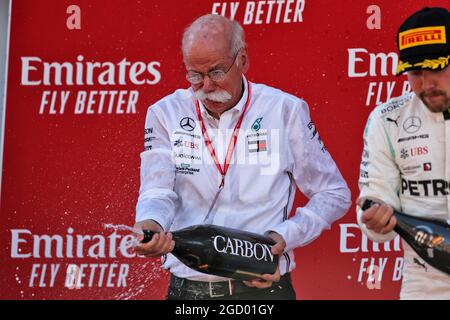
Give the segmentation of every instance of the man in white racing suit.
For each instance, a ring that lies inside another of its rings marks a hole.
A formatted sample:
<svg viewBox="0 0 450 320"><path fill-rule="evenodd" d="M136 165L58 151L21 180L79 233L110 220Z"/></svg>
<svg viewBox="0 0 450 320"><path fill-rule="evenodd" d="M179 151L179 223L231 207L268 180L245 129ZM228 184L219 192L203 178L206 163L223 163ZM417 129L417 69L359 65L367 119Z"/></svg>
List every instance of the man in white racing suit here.
<svg viewBox="0 0 450 320"><path fill-rule="evenodd" d="M397 235L393 230L396 223L392 208L416 216L449 220L450 216L450 71L448 67L450 56L450 16L448 10L441 8L425 8L411 15L400 27L397 40L400 56L398 67L398 74L406 72L413 92L391 100L373 110L367 122L364 134L364 147L360 169L360 193L357 211L358 223L370 239L380 242L390 241ZM403 277L400 295L400 299L450 299L450 276L434 268L421 259L405 241L403 241L404 256ZM372 199L379 203L363 212L361 208L365 199ZM428 32L434 36L423 35Z"/></svg>
<svg viewBox="0 0 450 320"><path fill-rule="evenodd" d="M350 205L350 192L343 178L319 136L316 128L309 115L308 106L303 100L274 88L248 81L244 75L250 65L242 28L238 23L217 15L207 15L199 18L185 31L182 44L183 57L187 72L186 78L191 84L190 89L181 89L155 103L147 112L145 135L145 150L141 155L141 185L136 211L136 227L160 231L150 242L136 247L136 252L149 257L167 256L162 266L172 272L167 299L211 299L215 298L244 299L296 299L289 275L295 267L293 249L310 243L346 212ZM198 272L186 266L170 253L174 246L170 231L205 222L266 235L277 241L271 252L280 256L279 268L274 275L264 275L264 281L255 280L242 282ZM293 204L296 185L310 200L304 207L297 208L294 217L288 217ZM229 142L236 132L236 140Z"/></svg>

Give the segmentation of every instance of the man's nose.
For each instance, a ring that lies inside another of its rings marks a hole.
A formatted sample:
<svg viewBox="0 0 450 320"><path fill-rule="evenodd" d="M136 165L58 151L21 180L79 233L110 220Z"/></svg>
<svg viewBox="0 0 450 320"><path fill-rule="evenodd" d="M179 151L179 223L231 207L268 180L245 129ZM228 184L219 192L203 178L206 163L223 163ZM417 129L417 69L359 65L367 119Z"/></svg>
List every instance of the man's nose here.
<svg viewBox="0 0 450 320"><path fill-rule="evenodd" d="M216 86L214 82L210 79L208 75L205 75L203 79L203 91L207 93L214 91L216 88Z"/></svg>
<svg viewBox="0 0 450 320"><path fill-rule="evenodd" d="M433 89L435 86L435 80L431 72L425 70L423 71L422 80L422 89L425 91Z"/></svg>

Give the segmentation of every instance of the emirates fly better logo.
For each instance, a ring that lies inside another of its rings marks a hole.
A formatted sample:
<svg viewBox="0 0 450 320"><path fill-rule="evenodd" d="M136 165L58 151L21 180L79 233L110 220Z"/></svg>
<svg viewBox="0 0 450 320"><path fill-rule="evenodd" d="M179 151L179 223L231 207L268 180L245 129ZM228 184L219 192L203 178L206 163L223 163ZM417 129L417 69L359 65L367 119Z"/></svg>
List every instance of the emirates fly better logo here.
<svg viewBox="0 0 450 320"><path fill-rule="evenodd" d="M60 115L70 113L78 115L114 114L120 115L137 113L137 106L139 99L139 90L127 90L131 86L146 86L159 84L161 78L160 67L160 61L145 62L141 61L130 61L125 57L118 61L96 61L86 58L80 54L71 61L45 61L37 56L21 56L21 86L42 88L42 93L38 110L39 114ZM93 88L89 90L78 90L81 88Z"/></svg>

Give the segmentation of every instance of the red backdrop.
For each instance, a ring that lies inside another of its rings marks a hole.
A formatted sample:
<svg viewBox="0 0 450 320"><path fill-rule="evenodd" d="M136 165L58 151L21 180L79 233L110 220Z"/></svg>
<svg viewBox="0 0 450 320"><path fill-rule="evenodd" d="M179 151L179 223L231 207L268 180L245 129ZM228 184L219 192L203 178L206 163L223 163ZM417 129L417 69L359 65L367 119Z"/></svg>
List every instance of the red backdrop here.
<svg viewBox="0 0 450 320"><path fill-rule="evenodd" d="M362 144L362 131L369 113L377 103L402 93L406 78L392 75L397 63L395 36L399 24L413 12L425 6L442 5L442 1L407 0L397 1L380 0L336 1L321 0L257 1L90 1L12 0L1 198L1 245L0 299L164 299L169 274L161 270L159 260L138 258L126 247L127 231L110 229L106 225L133 225L135 207L139 186L139 154L143 147L143 129L147 106L178 88L187 87L180 52L180 40L184 28L199 15L213 12L234 18L243 24L249 49L251 65L248 77L251 81L271 85L303 98L309 103L312 116L326 145L352 190L352 200L358 196L357 182ZM310 245L296 250L297 267L292 276L299 299L398 299L400 284L401 249L393 241L388 249L366 240L355 223L355 211L353 205L348 214ZM372 260L375 265L382 277L380 282L368 283L368 270ZM87 62L96 63L90 80ZM59 83L56 68L63 65ZM300 205L305 200L298 196L294 205ZM82 287L73 284L78 275ZM68 28L79 21L79 29Z"/></svg>

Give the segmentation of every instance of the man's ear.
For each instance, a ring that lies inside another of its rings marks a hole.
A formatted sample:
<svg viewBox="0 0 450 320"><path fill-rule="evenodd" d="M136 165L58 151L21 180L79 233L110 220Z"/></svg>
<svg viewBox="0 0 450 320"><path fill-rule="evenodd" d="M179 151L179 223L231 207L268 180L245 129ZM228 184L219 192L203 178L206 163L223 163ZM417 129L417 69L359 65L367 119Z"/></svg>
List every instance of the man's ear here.
<svg viewBox="0 0 450 320"><path fill-rule="evenodd" d="M242 73L246 73L248 71L249 67L249 60L247 47L245 47L240 51L239 55L240 63L242 69Z"/></svg>

